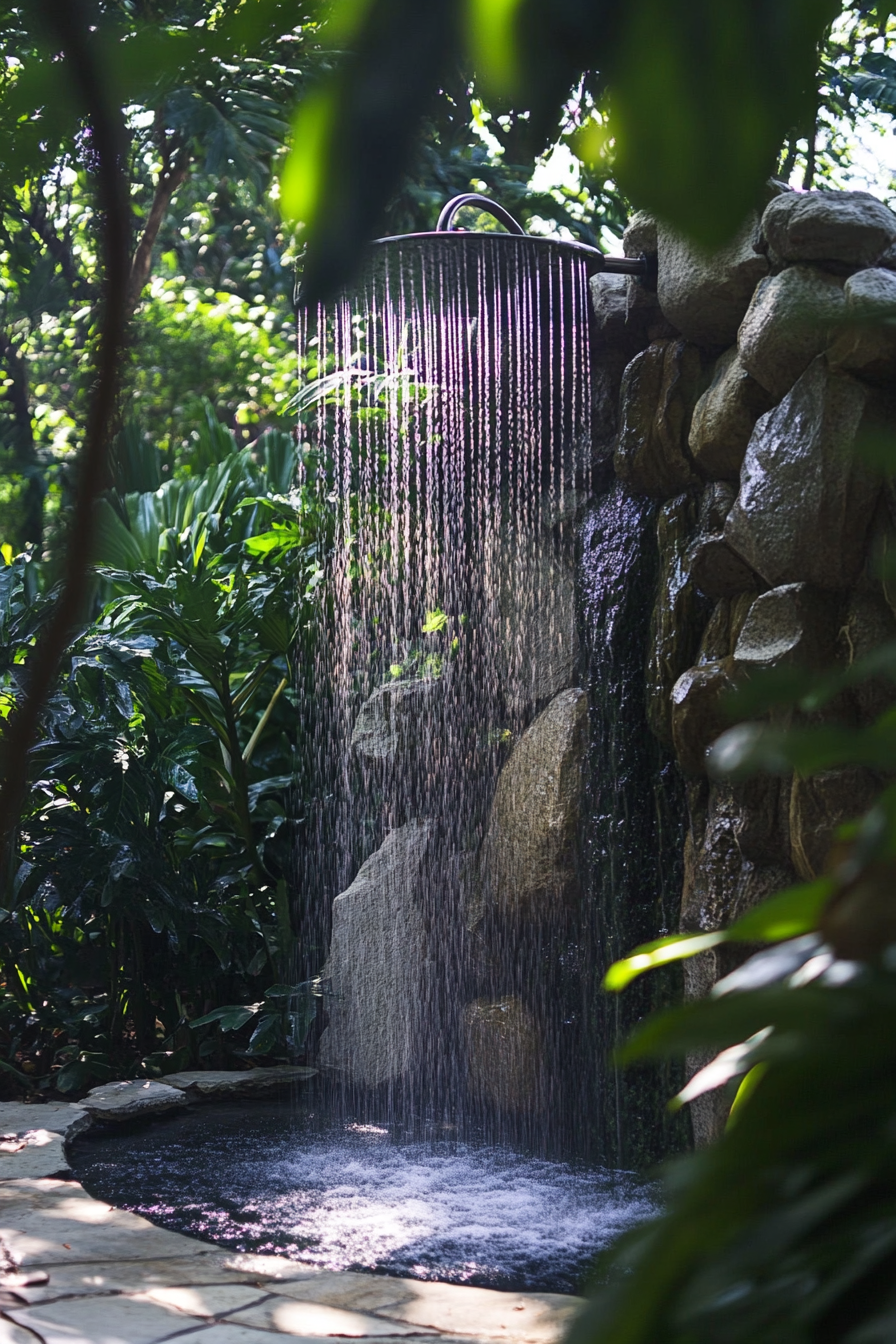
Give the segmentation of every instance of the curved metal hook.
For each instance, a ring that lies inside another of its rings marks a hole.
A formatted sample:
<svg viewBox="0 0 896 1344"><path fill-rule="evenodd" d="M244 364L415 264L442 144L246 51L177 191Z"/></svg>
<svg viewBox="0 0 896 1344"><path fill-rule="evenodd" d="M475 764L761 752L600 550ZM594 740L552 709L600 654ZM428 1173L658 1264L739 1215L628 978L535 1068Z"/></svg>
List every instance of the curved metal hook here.
<svg viewBox="0 0 896 1344"><path fill-rule="evenodd" d="M506 227L510 233L520 236L526 236L523 228L505 208L480 193L464 193L453 198L443 207L436 225L436 232L455 231L454 218L461 208L468 205L475 205L483 212L488 213Z"/></svg>
<svg viewBox="0 0 896 1344"><path fill-rule="evenodd" d="M443 207L436 225L436 232L464 232L454 228L454 218L461 208L468 205L477 206L482 212L487 213L504 225L512 235L529 238L524 229L505 208L480 193L464 193L453 198ZM638 258L608 257L598 249L577 241L564 244L574 248L587 255L592 272L603 271L640 277L648 288L655 288L656 278L656 259L642 255Z"/></svg>

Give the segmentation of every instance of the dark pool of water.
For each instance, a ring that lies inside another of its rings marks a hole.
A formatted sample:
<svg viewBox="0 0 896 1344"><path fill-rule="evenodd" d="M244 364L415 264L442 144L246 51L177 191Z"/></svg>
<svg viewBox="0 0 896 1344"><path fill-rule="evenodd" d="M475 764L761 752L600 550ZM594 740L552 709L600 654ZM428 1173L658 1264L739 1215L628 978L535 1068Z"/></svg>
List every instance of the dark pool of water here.
<svg viewBox="0 0 896 1344"><path fill-rule="evenodd" d="M385 1127L330 1121L307 1102L302 1110L286 1102L244 1102L195 1108L141 1127L95 1129L77 1141L71 1154L75 1173L93 1196L143 1215L158 1224L243 1252L280 1255L326 1269L348 1269L509 1289L572 1292L579 1288L597 1250L655 1210L653 1191L634 1175L527 1157L504 1148L439 1141L403 1141Z"/></svg>

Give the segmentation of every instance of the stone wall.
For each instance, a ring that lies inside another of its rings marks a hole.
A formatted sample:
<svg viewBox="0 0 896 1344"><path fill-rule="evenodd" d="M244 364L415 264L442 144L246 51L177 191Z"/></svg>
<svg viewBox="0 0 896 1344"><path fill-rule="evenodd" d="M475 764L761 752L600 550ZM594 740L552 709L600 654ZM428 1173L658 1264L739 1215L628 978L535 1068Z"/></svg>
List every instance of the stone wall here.
<svg viewBox="0 0 896 1344"><path fill-rule="evenodd" d="M646 668L649 727L673 751L686 782L688 811L680 927L688 931L717 929L780 887L822 871L837 826L866 807L879 782L867 771L832 771L807 780L762 778L736 788L707 778L706 752L726 724L724 692L755 669L788 666L815 668L850 662L896 633L896 594L878 579L877 556L890 545L896 526L896 492L854 450L858 440L896 427L896 216L867 193L793 193L772 182L764 213L748 221L732 246L706 257L642 214L625 231L625 252L657 254L658 282L655 296L625 277L599 275L591 282L595 314L602 344L630 358L621 373L618 428L611 444L614 471L632 492L656 498L660 575ZM823 713L849 723L868 723L886 702L886 689L872 686L841 698ZM686 995L699 996L727 969L722 954L708 953L686 964ZM695 1137L702 1142L716 1130L720 1118L707 1099L693 1108Z"/></svg>

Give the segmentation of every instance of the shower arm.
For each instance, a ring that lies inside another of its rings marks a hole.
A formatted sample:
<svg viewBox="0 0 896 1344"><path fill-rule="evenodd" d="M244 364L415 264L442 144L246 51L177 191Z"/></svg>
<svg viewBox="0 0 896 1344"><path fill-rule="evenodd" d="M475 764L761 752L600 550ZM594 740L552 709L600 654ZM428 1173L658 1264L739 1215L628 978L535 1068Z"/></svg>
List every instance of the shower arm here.
<svg viewBox="0 0 896 1344"><path fill-rule="evenodd" d="M457 232L454 220L461 208L471 205L478 207L481 212L489 214L505 227L511 235L530 237L516 219L501 205L478 193L463 193L453 198L443 207L436 225L436 232ZM649 284L655 283L656 271L656 258L642 254L636 258L607 256L595 247L576 241L566 244L588 255L590 269L595 273L603 271L640 277Z"/></svg>

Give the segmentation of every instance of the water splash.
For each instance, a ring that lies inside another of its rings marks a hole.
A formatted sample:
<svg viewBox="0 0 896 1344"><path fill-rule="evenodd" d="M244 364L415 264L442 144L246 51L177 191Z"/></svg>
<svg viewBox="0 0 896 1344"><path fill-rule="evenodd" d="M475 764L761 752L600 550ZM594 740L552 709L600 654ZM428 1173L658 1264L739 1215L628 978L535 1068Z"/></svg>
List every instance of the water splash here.
<svg viewBox="0 0 896 1344"><path fill-rule="evenodd" d="M503 235L446 235L380 244L355 290L303 320L302 433L337 516L326 609L301 670L304 774L312 795L299 853L301 979L324 970L324 1034L316 1045L346 1114L422 1127L442 1121L541 1153L580 1150L618 1155L622 1110L604 1096L604 1057L614 1033L596 999L601 964L626 934L625 918L610 918L611 893L621 909L635 887L618 866L633 872L632 849L654 845L657 827L626 789L644 786L630 752L647 733L634 696L617 674L642 678L645 622L632 635L630 586L639 586L639 613L649 604L652 576L620 560L621 552L643 553L651 524L649 509L613 495L618 525L594 548L595 476L588 282L585 260L572 249ZM498 775L525 729L558 693L571 686L590 690L592 742L600 743L585 810L616 819L581 829L577 880L529 918L509 917L491 906L482 850ZM665 886L652 914L669 918ZM510 1075L493 1087L489 1069Z"/></svg>
<svg viewBox="0 0 896 1344"><path fill-rule="evenodd" d="M656 1208L651 1188L629 1176L529 1158L504 1150L453 1142L401 1143L384 1127L292 1117L281 1107L241 1103L123 1136L114 1132L80 1140L73 1155L78 1176L95 1196L139 1213L160 1224L244 1252L280 1255L322 1270L358 1270L516 1290L577 1291L596 1251Z"/></svg>

